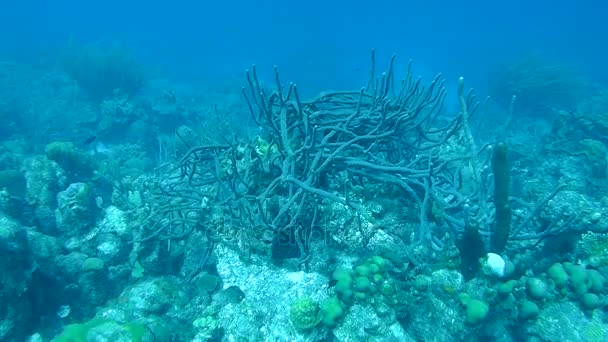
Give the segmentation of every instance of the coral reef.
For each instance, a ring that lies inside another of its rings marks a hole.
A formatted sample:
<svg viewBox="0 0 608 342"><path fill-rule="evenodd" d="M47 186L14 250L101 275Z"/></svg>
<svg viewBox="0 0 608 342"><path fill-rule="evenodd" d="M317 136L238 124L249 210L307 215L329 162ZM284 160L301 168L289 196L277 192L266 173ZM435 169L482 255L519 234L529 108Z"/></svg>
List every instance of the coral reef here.
<svg viewBox="0 0 608 342"><path fill-rule="evenodd" d="M0 224L1 280L0 339L8 341L346 341L473 341L478 340L601 341L606 339L608 219L608 132L600 90L583 100L574 76L529 60L510 69L496 87L521 109L506 126L490 115L475 115L485 110L461 77L454 95L460 108L449 114L444 103L449 93L442 74L425 83L408 64L402 80L398 80L395 55L380 75L373 50L368 83L359 90L328 91L306 99L294 83L284 84L277 66L268 83L254 66L246 73L242 90L187 89L167 81L147 79L139 63L121 45L70 46L61 60L60 71L35 70L14 64L0 64L0 118L8 120L0 130ZM537 127L528 113L549 108L556 114L546 134L532 135ZM480 131L474 118L487 121L488 132ZM33 90L30 104L22 98L29 85ZM24 134L35 128L39 134Z"/></svg>

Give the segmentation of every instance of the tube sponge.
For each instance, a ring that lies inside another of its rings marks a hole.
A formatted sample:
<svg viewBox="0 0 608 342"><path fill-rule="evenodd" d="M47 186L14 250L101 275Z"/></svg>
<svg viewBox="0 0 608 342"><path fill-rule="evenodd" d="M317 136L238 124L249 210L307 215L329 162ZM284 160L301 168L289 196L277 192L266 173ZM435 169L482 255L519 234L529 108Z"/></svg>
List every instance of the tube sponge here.
<svg viewBox="0 0 608 342"><path fill-rule="evenodd" d="M492 252L499 254L504 251L509 237L511 224L511 210L509 202L510 184L510 165L507 157L508 151L508 146L504 143L497 143L494 148L491 164L494 177L494 202L496 210L495 217L494 229L491 240Z"/></svg>

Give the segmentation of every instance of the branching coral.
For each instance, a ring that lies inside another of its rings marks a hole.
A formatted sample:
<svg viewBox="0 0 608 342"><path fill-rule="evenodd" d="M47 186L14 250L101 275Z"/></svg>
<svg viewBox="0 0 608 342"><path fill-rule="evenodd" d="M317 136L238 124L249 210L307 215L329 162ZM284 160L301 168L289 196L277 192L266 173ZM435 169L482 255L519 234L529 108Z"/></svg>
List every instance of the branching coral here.
<svg viewBox="0 0 608 342"><path fill-rule="evenodd" d="M403 80L396 86L394 70L395 56L391 59L388 70L378 78L375 73L375 58L373 52L369 84L358 91L325 92L307 102L301 99L295 84L284 85L275 66L273 91L262 88L255 66L247 73L247 86L242 90L254 120L264 133L250 142L216 144L192 146L165 176L154 184L149 223L141 233L142 241L157 237L161 239L181 239L195 229L211 230L213 236L232 240L236 246L247 249L264 241L270 242L275 253L279 245L288 245L299 252L288 257L299 257L302 264L310 257L310 241L316 230L327 228L327 207L339 205L346 219L341 226L363 224L374 215L364 199L358 197L359 189L379 187L396 195L405 206L418 211L416 232L400 232L409 242L436 250L444 248L443 234L460 236L467 226L485 237L493 231L496 217L487 158L488 145L478 151L468 126L468 121L478 107L474 92L465 90L462 78L459 85L460 115L449 117L441 116L445 92L443 76L439 75L426 86L413 75L410 64ZM504 249L511 231L526 237L518 227L525 226L538 214L538 207L518 200L518 209L526 214L516 220L516 229L502 229L500 247ZM509 171L504 167L494 173ZM510 216L502 222L510 224ZM546 236L539 234L532 239Z"/></svg>
<svg viewBox="0 0 608 342"><path fill-rule="evenodd" d="M368 86L358 91L328 92L307 101L301 101L295 83L284 88L277 68L273 74L275 89L270 92L261 87L255 67L247 73L247 87L243 88L253 119L265 132L263 154L260 148L260 137L251 143L193 146L178 162L175 174L157 184L159 193L173 199L155 208L151 216L156 218L148 236L178 237L196 225L195 217L202 198L207 198L222 207L222 227L253 227L291 238L299 248L303 260L308 255L307 242L319 219L319 206L336 202L351 211L353 220L365 213L365 205L353 197L352 188L377 184L396 189L406 200L420 206L421 220L418 241L440 248L441 243L432 233L430 219L431 188L436 183L442 183L444 178L452 178L450 171L468 155L445 158L439 149L459 132L464 121L459 116L447 119L440 115L445 96L444 79L440 74L426 87L420 79L414 77L410 65L402 82L396 87L394 68L395 55L391 60L388 71L378 78L375 74L375 59L372 53L372 66ZM470 116L476 107L473 95L465 99L471 109Z"/></svg>

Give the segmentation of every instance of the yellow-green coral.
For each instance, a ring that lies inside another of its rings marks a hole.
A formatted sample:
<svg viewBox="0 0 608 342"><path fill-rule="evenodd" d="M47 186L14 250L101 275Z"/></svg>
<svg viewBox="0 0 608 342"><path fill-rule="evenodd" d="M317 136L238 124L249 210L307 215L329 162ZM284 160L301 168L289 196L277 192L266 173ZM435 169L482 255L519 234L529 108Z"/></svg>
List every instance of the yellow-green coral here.
<svg viewBox="0 0 608 342"><path fill-rule="evenodd" d="M591 342L595 342L606 341L607 335L608 335L604 328L603 324L596 322L591 322L584 328L583 333L585 340Z"/></svg>
<svg viewBox="0 0 608 342"><path fill-rule="evenodd" d="M129 338L133 342L141 342L146 331L143 325L134 323L128 324L121 324L115 321L104 319L96 318L81 324L79 323L66 325L62 333L50 341L55 342L82 342L91 340L95 340L97 335L103 331L112 331L114 337L119 336Z"/></svg>
<svg viewBox="0 0 608 342"><path fill-rule="evenodd" d="M318 303L312 299L308 297L303 297L298 299L291 305L290 312L290 317L291 321L298 330L305 330L310 329L314 327L321 321L321 317Z"/></svg>

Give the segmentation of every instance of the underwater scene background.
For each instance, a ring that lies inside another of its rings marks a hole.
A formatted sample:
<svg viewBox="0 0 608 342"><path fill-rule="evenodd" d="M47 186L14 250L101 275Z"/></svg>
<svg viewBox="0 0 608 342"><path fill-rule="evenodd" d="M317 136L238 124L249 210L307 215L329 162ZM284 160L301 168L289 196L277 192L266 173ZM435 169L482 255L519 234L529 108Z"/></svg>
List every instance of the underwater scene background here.
<svg viewBox="0 0 608 342"><path fill-rule="evenodd" d="M0 13L0 304L0 341L608 341L608 89L606 4L600 1L384 1L176 1L172 2L118 1L3 1Z"/></svg>

